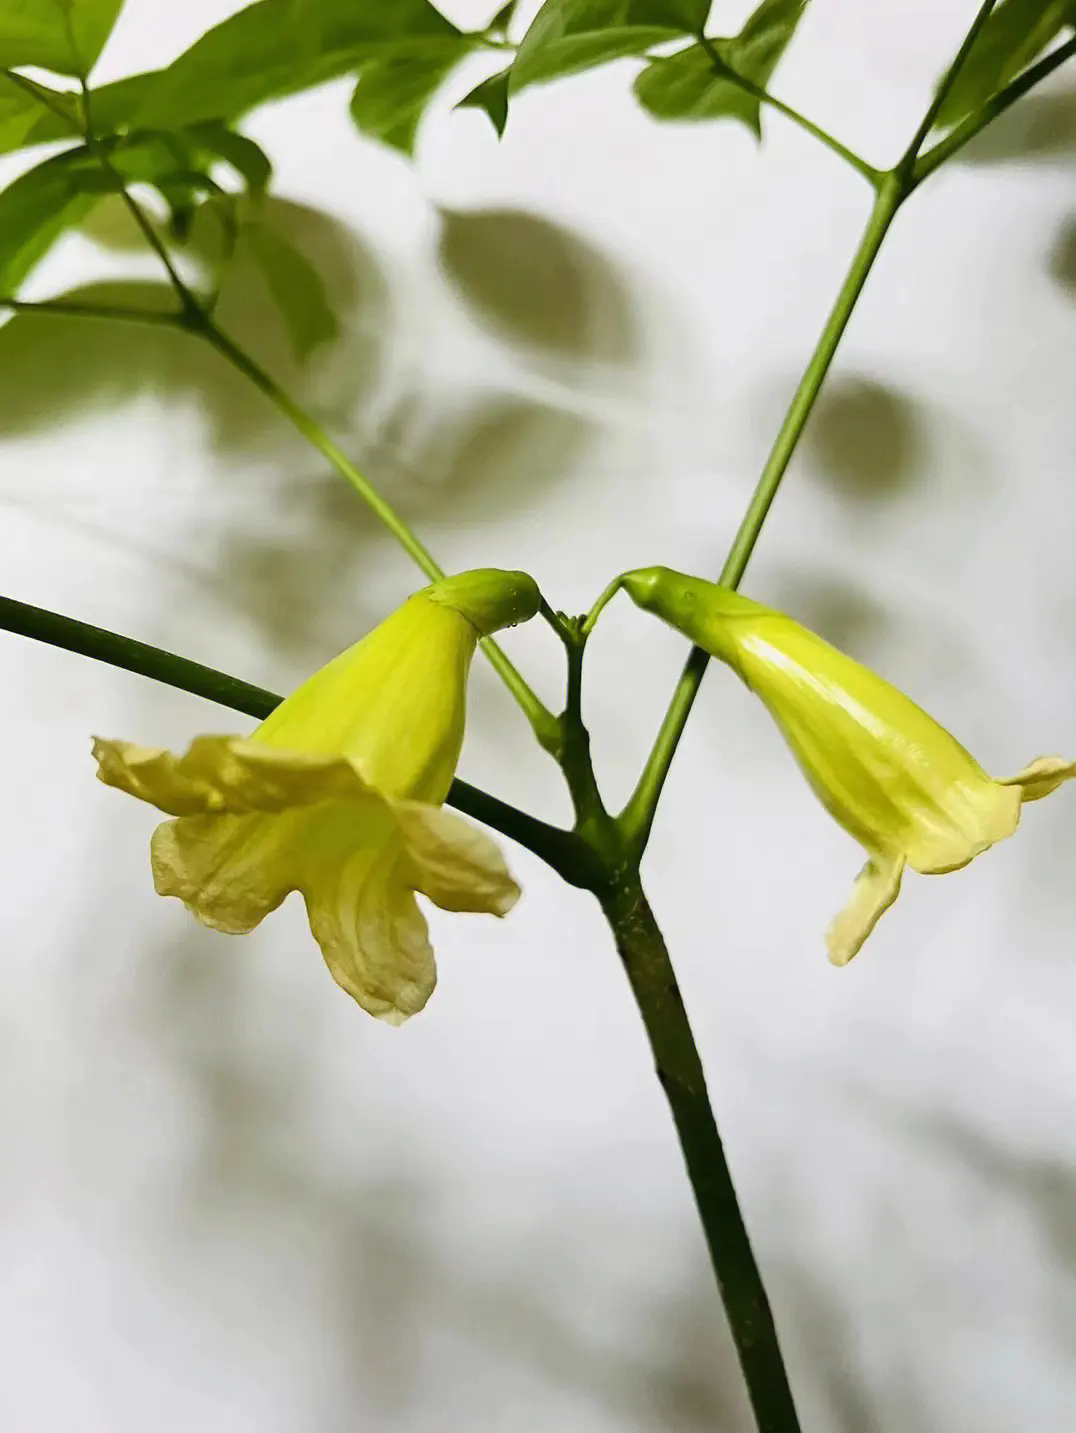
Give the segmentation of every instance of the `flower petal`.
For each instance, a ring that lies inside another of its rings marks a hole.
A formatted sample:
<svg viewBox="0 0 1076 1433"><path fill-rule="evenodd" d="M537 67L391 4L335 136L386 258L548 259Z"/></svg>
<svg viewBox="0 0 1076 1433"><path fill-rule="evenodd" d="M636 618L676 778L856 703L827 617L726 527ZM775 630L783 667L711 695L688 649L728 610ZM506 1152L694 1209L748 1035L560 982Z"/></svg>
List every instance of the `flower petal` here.
<svg viewBox="0 0 1076 1433"><path fill-rule="evenodd" d="M194 743L186 756L180 759L165 749L144 747L130 742L93 738L93 754L98 764L97 776L100 781L134 796L174 815L182 815L223 809L224 801L212 776L188 760L198 743ZM229 742L227 737L204 737L199 740L206 745Z"/></svg>
<svg viewBox="0 0 1076 1433"><path fill-rule="evenodd" d="M440 808L413 802L398 801L393 804L406 842L405 869L409 883L444 910L463 912L486 912L504 916L515 904L522 892L510 874L499 847L481 831L462 819Z"/></svg>
<svg viewBox="0 0 1076 1433"><path fill-rule="evenodd" d="M200 921L214 929L231 934L249 933L297 887L298 872L294 853L295 819L290 816L249 813L189 816L161 824L151 838L151 865L156 893L179 898Z"/></svg>
<svg viewBox="0 0 1076 1433"><path fill-rule="evenodd" d="M1021 788L1021 797L1024 802L1038 800L1050 794L1066 781L1076 777L1076 763L1055 756L1039 757L1022 771L1011 778L1003 779L999 784L1006 786L1017 786Z"/></svg>
<svg viewBox="0 0 1076 1433"><path fill-rule="evenodd" d="M368 785L351 759L280 750L232 737L198 738L183 757L119 742L95 742L101 779L180 816L157 827L150 852L157 892L179 898L199 920L217 930L236 934L251 931L294 890L303 893L312 930L334 979L371 1014L398 1024L423 1007L435 985L436 971L425 920L414 897L416 889L447 910L506 913L520 894L495 843L467 822L436 807L383 794Z"/></svg>
<svg viewBox="0 0 1076 1433"><path fill-rule="evenodd" d="M181 757L162 749L141 747L127 742L95 739L93 751L98 763L98 779L177 816L226 812L237 814L257 811L272 812L342 799L364 799L382 804L384 799L364 778L355 763L346 757L277 749L235 736L204 736L196 738Z"/></svg>
<svg viewBox="0 0 1076 1433"><path fill-rule="evenodd" d="M436 967L425 920L400 869L401 847L395 842L380 850L361 849L348 862L318 867L303 889L311 928L335 981L370 1014L397 1025L423 1008L436 984Z"/></svg>
<svg viewBox="0 0 1076 1433"><path fill-rule="evenodd" d="M876 854L864 866L857 877L849 901L833 921L826 932L826 942L831 964L845 966L858 952L884 912L893 904L899 892L905 862L903 856L889 856Z"/></svg>

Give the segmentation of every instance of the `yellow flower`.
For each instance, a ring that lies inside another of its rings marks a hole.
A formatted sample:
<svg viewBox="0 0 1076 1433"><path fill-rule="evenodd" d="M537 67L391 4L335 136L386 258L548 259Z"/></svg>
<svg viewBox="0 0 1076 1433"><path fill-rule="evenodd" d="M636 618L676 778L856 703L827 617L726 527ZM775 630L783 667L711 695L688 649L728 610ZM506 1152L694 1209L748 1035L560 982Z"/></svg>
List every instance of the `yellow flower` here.
<svg viewBox="0 0 1076 1433"><path fill-rule="evenodd" d="M730 590L661 567L626 573L622 583L635 602L677 628L698 645L730 666L769 709L814 791L831 815L866 849L868 856L848 903L826 931L830 961L840 966L850 961L899 892L904 867L929 875L954 871L1017 829L1022 803L1039 799L1076 774L1076 764L1056 757L1041 757L1011 779L992 780L954 737L900 691L786 615L764 607Z"/></svg>
<svg viewBox="0 0 1076 1433"><path fill-rule="evenodd" d="M443 580L415 595L367 636L308 679L247 738L202 735L183 756L118 741L94 740L99 779L178 817L159 826L151 839L151 865L157 893L178 897L204 924L228 933L249 933L294 890L304 895L311 929L334 978L367 1012L396 1024L422 1009L436 982L435 964L416 890L446 910L507 913L520 894L496 845L483 833L441 807L451 785L463 740L467 675L478 638L534 615L540 599L532 579L521 573L482 570Z"/></svg>

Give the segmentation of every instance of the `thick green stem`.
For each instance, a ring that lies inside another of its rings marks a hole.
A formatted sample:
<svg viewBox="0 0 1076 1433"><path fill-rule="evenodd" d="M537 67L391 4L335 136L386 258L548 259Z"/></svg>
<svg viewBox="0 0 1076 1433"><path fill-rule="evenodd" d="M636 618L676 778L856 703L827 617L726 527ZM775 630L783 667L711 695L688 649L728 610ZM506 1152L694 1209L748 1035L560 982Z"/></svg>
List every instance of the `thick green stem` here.
<svg viewBox="0 0 1076 1433"><path fill-rule="evenodd" d="M117 633L7 597L0 597L0 629L97 660L196 695L261 721L282 701L282 697L199 663ZM554 827L469 784L456 779L445 802L529 848L573 885L590 887L594 879L595 857L578 837Z"/></svg>
<svg viewBox="0 0 1076 1433"><path fill-rule="evenodd" d="M716 1276L760 1433L799 1433L800 1427L785 1370L770 1306L738 1203L725 1153L709 1100L704 1073L668 952L637 876L632 873L599 895L645 1027L659 1078L671 1110Z"/></svg>
<svg viewBox="0 0 1076 1433"><path fill-rule="evenodd" d="M842 286L780 428L718 580L734 589L740 582L772 504L815 403L860 294L905 193L901 179L893 173L882 181L867 225ZM710 659L703 649L695 647L689 655L644 771L620 819L630 846L641 855L648 838L660 794Z"/></svg>

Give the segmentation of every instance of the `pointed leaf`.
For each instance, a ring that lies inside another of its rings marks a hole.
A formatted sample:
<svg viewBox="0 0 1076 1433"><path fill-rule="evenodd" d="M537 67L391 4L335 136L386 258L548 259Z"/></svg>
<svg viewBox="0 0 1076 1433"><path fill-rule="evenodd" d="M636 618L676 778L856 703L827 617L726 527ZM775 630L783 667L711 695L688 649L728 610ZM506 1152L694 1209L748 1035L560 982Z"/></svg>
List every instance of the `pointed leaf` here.
<svg viewBox="0 0 1076 1433"><path fill-rule="evenodd" d="M31 65L67 75L89 75L122 9L123 0L4 0L0 5L0 68Z"/></svg>
<svg viewBox="0 0 1076 1433"><path fill-rule="evenodd" d="M620 58L642 54L653 46L687 34L701 34L710 8L710 0L546 0L524 37L511 70L510 90L514 92L530 84L584 70Z"/></svg>
<svg viewBox="0 0 1076 1433"><path fill-rule="evenodd" d="M633 89L643 107L660 119L702 119L735 118L748 125L757 136L761 134L760 101L753 89L765 89L793 35L808 0L763 0L736 37L699 42L673 55L653 58L637 78ZM738 83L736 76L749 83Z"/></svg>
<svg viewBox="0 0 1076 1433"><path fill-rule="evenodd" d="M1076 25L1076 6L1072 0L1002 0L985 23L956 77L937 118L938 126L950 127L977 110L1032 62L1065 28Z"/></svg>
<svg viewBox="0 0 1076 1433"><path fill-rule="evenodd" d="M432 44L425 42L414 51L406 50L363 64L350 106L351 117L361 131L410 154L423 112L447 74L470 49L470 40L460 36Z"/></svg>
<svg viewBox="0 0 1076 1433"><path fill-rule="evenodd" d="M499 137L503 136L508 117L510 69L506 69L491 76L472 89L458 104L457 108L472 107L484 110L489 117Z"/></svg>
<svg viewBox="0 0 1076 1433"><path fill-rule="evenodd" d="M504 35L507 31L511 24L520 0L508 0L497 12L487 26L487 33L499 35Z"/></svg>

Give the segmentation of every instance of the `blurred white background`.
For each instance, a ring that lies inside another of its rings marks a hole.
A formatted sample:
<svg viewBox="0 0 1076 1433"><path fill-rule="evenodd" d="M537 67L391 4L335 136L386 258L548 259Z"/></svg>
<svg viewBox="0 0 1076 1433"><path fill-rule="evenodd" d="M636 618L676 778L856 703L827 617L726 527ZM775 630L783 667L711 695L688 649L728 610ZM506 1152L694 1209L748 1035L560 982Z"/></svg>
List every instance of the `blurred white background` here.
<svg viewBox="0 0 1076 1433"><path fill-rule="evenodd" d="M210 934L152 891L145 854L154 814L94 782L90 732L163 744L250 725L202 702L14 637L0 636L6 760L0 1024L0 1424L21 1433L372 1428L388 1433L744 1430L750 1425L671 1126L630 998L596 909L520 850L510 853L527 895L508 922L432 915L442 983L426 1012L400 1031L367 1019L328 978L295 901L245 941ZM423 128L415 167L351 130L344 83L259 112L245 125L276 161L275 219L310 250L346 319L343 338L298 369L264 293L240 263L221 316L344 439L450 569L488 563L531 569L556 606L582 611L615 570L650 561L715 573L865 218L871 195L856 174L774 115L761 149L736 125L657 127L632 104L629 63L524 96L500 145L481 113L449 111L481 71L460 74ZM715 670L678 756L646 866L651 896L670 941L807 1427L837 1433L1063 1433L1076 1405L1076 883L1076 793L1031 808L1016 839L946 881L914 878L851 969L829 968L821 939L862 858L813 801L760 707ZM1076 77L1062 75L918 195L896 222L745 583L901 683L1001 775L1041 753L1076 749L1076 508L1072 502ZM393 607L420 580L351 494L214 355L171 333L22 317L0 329L0 590L166 646L283 691ZM976 7L970 0L814 0L774 89L879 164L895 159ZM638 771L684 651L676 637L617 602L591 645L587 702L603 784L616 801ZM491 674L477 667L462 775L557 820L566 814L557 776ZM235 4L129 0L98 78L163 64ZM56 249L31 292L157 277L112 217ZM559 695L560 654L538 625L507 640L551 702ZM493 6L458 0L453 18L483 23ZM750 7L722 0L714 19L733 30Z"/></svg>

